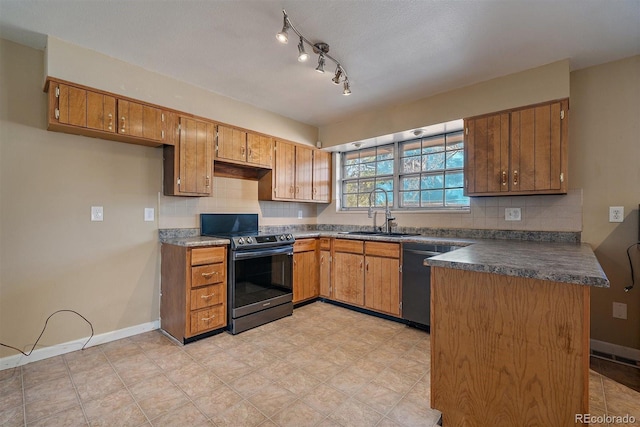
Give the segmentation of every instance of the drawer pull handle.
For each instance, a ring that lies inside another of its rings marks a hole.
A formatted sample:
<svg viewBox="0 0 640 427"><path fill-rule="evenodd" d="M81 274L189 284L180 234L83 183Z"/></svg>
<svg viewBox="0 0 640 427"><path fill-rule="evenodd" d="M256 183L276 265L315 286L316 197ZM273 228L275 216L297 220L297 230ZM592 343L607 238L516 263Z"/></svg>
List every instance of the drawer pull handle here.
<svg viewBox="0 0 640 427"><path fill-rule="evenodd" d="M519 178L518 171L516 170L514 170L513 175L513 184L517 186L519 183Z"/></svg>
<svg viewBox="0 0 640 427"><path fill-rule="evenodd" d="M217 316L213 315L211 317L205 318L201 318L201 321L208 321L212 320Z"/></svg>
<svg viewBox="0 0 640 427"><path fill-rule="evenodd" d="M203 299L207 299L212 297L215 296L215 293L211 293L213 294L206 295L202 295L201 298Z"/></svg>
<svg viewBox="0 0 640 427"><path fill-rule="evenodd" d="M501 182L503 186L506 186L507 184L507 173L506 171L502 171L502 180Z"/></svg>
<svg viewBox="0 0 640 427"><path fill-rule="evenodd" d="M126 118L127 117L123 116L121 118L122 125L121 126L121 133L125 133L126 132L126 128L125 124Z"/></svg>
<svg viewBox="0 0 640 427"><path fill-rule="evenodd" d="M217 272L209 272L207 273L202 273L202 276L206 278L209 278L215 274L216 275L219 273Z"/></svg>

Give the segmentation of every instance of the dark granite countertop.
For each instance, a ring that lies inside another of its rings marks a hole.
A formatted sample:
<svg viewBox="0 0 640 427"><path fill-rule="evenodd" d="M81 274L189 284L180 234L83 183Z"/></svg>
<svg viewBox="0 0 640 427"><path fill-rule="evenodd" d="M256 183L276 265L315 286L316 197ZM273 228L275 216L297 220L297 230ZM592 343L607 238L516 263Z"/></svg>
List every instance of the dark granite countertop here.
<svg viewBox="0 0 640 427"><path fill-rule="evenodd" d="M469 246L424 260L425 265L530 278L599 287L609 287L609 282L589 244L533 242L496 241L481 241Z"/></svg>

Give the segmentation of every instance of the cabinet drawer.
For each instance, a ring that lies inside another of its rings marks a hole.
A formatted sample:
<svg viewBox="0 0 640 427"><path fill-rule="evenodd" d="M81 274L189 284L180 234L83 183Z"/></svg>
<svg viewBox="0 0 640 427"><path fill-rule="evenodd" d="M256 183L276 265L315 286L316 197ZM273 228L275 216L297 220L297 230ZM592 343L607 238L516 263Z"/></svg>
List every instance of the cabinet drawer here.
<svg viewBox="0 0 640 427"><path fill-rule="evenodd" d="M330 250L331 248L331 239L329 238L320 238L319 240L319 244L320 250Z"/></svg>
<svg viewBox="0 0 640 427"><path fill-rule="evenodd" d="M364 243L363 241L351 240L336 239L334 242L334 252L343 252L361 254L363 253Z"/></svg>
<svg viewBox="0 0 640 427"><path fill-rule="evenodd" d="M399 244L395 243L389 243L368 241L365 244L365 254L391 258L399 258Z"/></svg>
<svg viewBox="0 0 640 427"><path fill-rule="evenodd" d="M205 248L197 248L191 250L191 265L200 265L205 264L220 263L224 261L226 256L226 247L209 247Z"/></svg>
<svg viewBox="0 0 640 427"><path fill-rule="evenodd" d="M196 311L192 311L190 315L190 326L191 334L193 335L210 330L225 326L225 318L224 314L225 304L220 304L215 306Z"/></svg>
<svg viewBox="0 0 640 427"><path fill-rule="evenodd" d="M226 283L226 278L225 263L218 263L216 264L212 264L194 267L191 270L191 288L219 283Z"/></svg>
<svg viewBox="0 0 640 427"><path fill-rule="evenodd" d="M190 309L195 310L220 304L224 302L226 298L225 284L218 284L215 285L194 289L190 291Z"/></svg>
<svg viewBox="0 0 640 427"><path fill-rule="evenodd" d="M314 251L316 248L316 239L300 239L302 240L297 240L294 244L294 252L301 252Z"/></svg>

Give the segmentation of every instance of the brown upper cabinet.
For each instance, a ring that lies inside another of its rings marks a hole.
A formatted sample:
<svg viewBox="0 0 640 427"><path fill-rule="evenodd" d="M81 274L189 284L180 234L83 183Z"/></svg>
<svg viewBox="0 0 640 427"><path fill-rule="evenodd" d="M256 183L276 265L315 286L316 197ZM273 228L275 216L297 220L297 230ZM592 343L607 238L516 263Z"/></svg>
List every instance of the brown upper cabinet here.
<svg viewBox="0 0 640 427"><path fill-rule="evenodd" d="M260 179L258 196L260 200L301 201L330 203L331 171L331 155L309 147L288 142L276 140L274 151L274 163L273 170Z"/></svg>
<svg viewBox="0 0 640 427"><path fill-rule="evenodd" d="M567 190L568 100L564 99L547 103L465 119L465 194L471 196L545 194L565 194Z"/></svg>
<svg viewBox="0 0 640 427"><path fill-rule="evenodd" d="M50 79L46 86L49 96L48 129L50 130L149 146L158 146L174 143L168 136L168 113L155 106L138 102L101 91Z"/></svg>
<svg viewBox="0 0 640 427"><path fill-rule="evenodd" d="M264 168L272 168L272 155L273 139L267 136L251 133L236 128L220 125L218 127L215 160Z"/></svg>
<svg viewBox="0 0 640 427"><path fill-rule="evenodd" d="M175 146L165 145L164 150L164 194L175 196L208 196L212 195L213 163L212 154L215 137L215 123L181 116L176 130L178 137Z"/></svg>

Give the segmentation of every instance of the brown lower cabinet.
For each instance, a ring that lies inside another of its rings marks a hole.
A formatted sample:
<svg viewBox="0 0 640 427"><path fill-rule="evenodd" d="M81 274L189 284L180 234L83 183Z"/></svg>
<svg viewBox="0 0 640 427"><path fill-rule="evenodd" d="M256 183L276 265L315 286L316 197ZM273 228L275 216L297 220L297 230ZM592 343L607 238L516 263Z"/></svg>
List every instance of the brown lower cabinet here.
<svg viewBox="0 0 640 427"><path fill-rule="evenodd" d="M317 246L317 239L311 238L309 239L302 239L296 240L294 244L293 267L293 304L319 297L318 281Z"/></svg>
<svg viewBox="0 0 640 427"><path fill-rule="evenodd" d="M162 244L161 291L161 328L182 343L197 335L223 328L227 326L227 257L227 246L188 247L168 244Z"/></svg>

